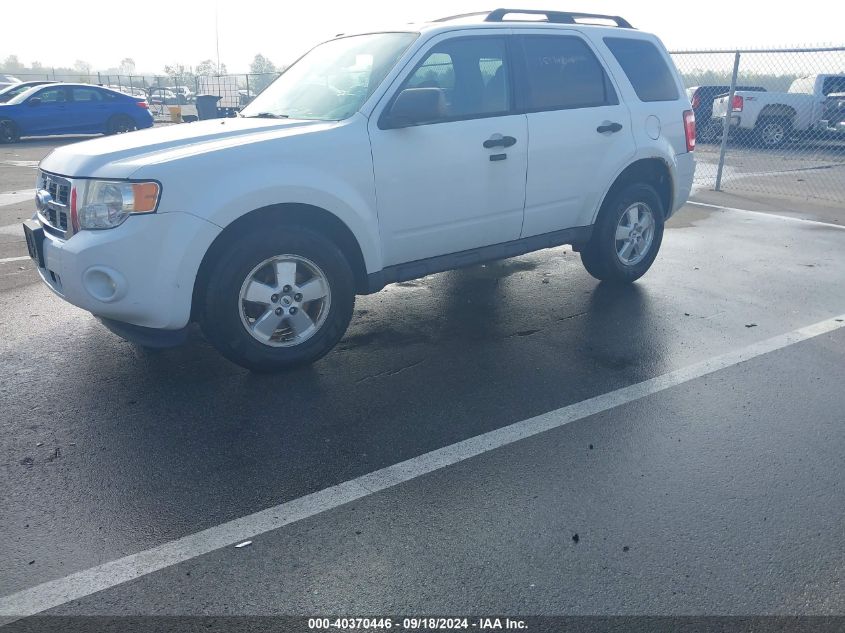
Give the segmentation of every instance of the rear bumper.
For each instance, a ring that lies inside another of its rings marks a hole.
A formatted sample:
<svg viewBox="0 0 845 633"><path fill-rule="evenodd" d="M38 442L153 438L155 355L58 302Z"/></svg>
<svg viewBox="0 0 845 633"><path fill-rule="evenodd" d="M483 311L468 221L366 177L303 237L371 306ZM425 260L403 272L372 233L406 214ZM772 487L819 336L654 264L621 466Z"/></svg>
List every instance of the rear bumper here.
<svg viewBox="0 0 845 633"><path fill-rule="evenodd" d="M667 216L667 219L686 203L691 193L695 172L695 164L694 151L675 155L675 178L674 197L672 205Z"/></svg>

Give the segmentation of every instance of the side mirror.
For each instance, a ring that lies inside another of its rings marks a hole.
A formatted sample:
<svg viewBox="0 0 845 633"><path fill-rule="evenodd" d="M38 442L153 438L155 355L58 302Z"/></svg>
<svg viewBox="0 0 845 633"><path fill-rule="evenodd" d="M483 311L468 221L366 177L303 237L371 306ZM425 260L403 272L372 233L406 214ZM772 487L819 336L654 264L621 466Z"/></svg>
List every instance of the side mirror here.
<svg viewBox="0 0 845 633"><path fill-rule="evenodd" d="M41 98L37 97L32 97L27 101L27 105L32 106L37 106L41 104L42 102Z"/></svg>
<svg viewBox="0 0 845 633"><path fill-rule="evenodd" d="M386 129L408 127L436 121L445 116L445 93L439 88L427 87L425 88L409 88L402 91L394 101L384 121Z"/></svg>

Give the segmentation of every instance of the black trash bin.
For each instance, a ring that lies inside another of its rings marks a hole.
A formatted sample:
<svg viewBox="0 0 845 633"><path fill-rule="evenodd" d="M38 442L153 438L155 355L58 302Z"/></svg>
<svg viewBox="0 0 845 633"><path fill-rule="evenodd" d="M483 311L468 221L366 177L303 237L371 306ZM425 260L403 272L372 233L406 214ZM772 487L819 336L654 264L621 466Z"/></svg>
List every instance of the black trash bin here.
<svg viewBox="0 0 845 633"><path fill-rule="evenodd" d="M217 104L220 101L221 97L216 95L202 94L203 95L197 95L195 99L198 117L201 120L212 119L221 117Z"/></svg>

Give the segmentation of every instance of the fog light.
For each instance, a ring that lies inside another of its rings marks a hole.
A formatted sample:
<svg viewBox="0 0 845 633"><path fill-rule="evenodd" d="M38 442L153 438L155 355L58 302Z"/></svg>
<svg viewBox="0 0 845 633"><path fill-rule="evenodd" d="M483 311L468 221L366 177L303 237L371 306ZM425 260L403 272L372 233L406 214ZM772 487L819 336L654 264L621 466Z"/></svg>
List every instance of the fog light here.
<svg viewBox="0 0 845 633"><path fill-rule="evenodd" d="M126 294L127 284L124 277L118 272L108 268L99 266L90 268L83 273L83 284L86 290L91 296L100 301L106 303L115 301L123 297Z"/></svg>

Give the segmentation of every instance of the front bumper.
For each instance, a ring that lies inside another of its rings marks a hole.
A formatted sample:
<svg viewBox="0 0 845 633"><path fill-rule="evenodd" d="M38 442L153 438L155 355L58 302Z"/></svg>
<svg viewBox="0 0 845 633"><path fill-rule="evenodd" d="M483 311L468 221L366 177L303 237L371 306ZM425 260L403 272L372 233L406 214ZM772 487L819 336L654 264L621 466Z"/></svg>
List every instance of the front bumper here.
<svg viewBox="0 0 845 633"><path fill-rule="evenodd" d="M67 301L99 317L147 328L179 330L189 324L194 282L203 256L221 229L215 225L190 214L175 212L130 217L118 228L98 231L82 231L65 241L46 232L43 247L44 266L37 270L43 281L58 295Z"/></svg>

